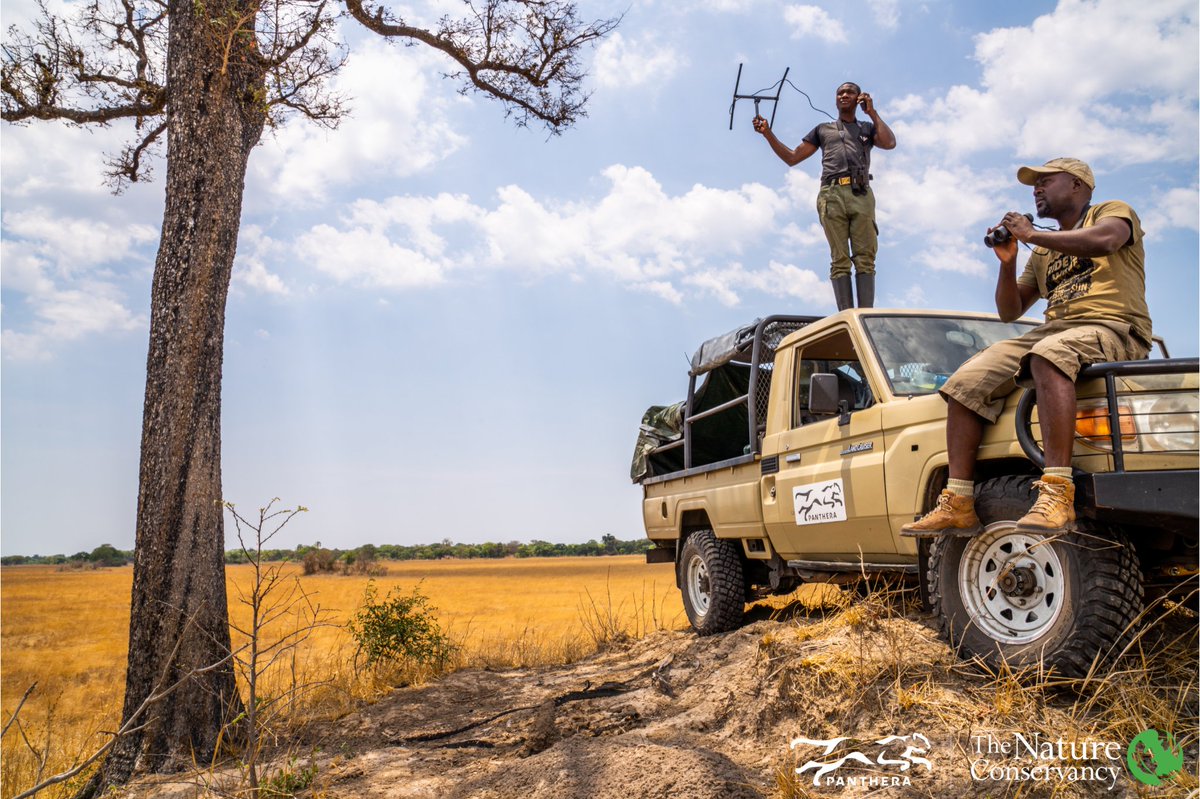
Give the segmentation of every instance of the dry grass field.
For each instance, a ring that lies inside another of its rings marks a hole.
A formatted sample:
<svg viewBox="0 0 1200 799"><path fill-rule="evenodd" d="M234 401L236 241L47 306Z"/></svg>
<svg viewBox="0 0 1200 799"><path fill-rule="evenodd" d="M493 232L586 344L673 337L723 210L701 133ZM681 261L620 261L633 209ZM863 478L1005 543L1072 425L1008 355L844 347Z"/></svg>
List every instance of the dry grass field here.
<svg viewBox="0 0 1200 799"><path fill-rule="evenodd" d="M641 556L388 562L389 574L374 579L381 598L395 587L406 593L417 587L429 599L443 628L461 648L455 666L521 666L568 662L591 653L608 641L686 625L670 564L647 565ZM122 698L132 567L86 571L59 571L52 567L6 567L0 574L2 713L6 722L28 687L37 685L21 711L20 722L4 737L0 771L0 796L11 797L30 784L39 771L52 775L104 741L102 730L115 728ZM334 575L300 576L299 566L285 566L286 585L296 584L320 607L323 622L268 682L267 691L295 684L324 683L323 690L309 693L304 712L327 716L344 713L385 686L353 673L354 644L344 626L361 602L369 578ZM248 611L238 598L254 580L251 566L232 566L227 569L230 610L234 626L246 626ZM291 613L285 621L264 633L267 641L306 621Z"/></svg>

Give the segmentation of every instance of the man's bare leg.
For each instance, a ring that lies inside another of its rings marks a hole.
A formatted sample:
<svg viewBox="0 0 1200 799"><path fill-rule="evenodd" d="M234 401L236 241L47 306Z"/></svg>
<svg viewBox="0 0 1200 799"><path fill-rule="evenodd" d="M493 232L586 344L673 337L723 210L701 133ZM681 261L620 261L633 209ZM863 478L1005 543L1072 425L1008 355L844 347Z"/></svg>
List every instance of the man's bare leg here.
<svg viewBox="0 0 1200 799"><path fill-rule="evenodd" d="M1054 533L1069 529L1075 521L1074 498L1074 485L1071 475L1071 458L1075 434L1076 394L1074 382L1065 374L1045 358L1035 355L1030 358L1030 366L1037 394L1038 416L1042 431L1045 465L1043 477L1037 484L1039 495L1032 508L1017 524L1017 529L1023 532Z"/></svg>
<svg viewBox="0 0 1200 799"><path fill-rule="evenodd" d="M1046 467L1070 467L1075 433L1076 405L1076 391L1074 383L1070 378L1045 358L1035 355L1030 357L1030 365L1037 395L1038 418L1041 426L1044 445Z"/></svg>
<svg viewBox="0 0 1200 799"><path fill-rule="evenodd" d="M947 451L950 479L969 481L973 480L977 452L981 442L984 425L984 419L968 408L952 398L947 398L948 407L947 428Z"/></svg>
<svg viewBox="0 0 1200 799"><path fill-rule="evenodd" d="M946 489L941 492L937 505L920 519L902 527L901 534L910 537L929 537L939 535L973 535L983 529L975 511L972 484L977 451L982 438L984 419L954 399L947 398L948 407L947 428L947 447L949 463L949 482Z"/></svg>

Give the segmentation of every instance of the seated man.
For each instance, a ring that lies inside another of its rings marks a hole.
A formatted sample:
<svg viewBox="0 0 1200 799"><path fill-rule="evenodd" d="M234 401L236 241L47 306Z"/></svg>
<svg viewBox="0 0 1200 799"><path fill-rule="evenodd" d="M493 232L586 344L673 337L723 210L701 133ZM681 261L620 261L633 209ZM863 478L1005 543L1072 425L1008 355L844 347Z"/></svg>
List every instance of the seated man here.
<svg viewBox="0 0 1200 799"><path fill-rule="evenodd" d="M1087 164L1074 158L1057 158L1040 167L1021 167L1016 176L1021 183L1032 186L1038 217L1056 219L1059 230L1038 230L1022 213L1008 212L1001 223L1013 236L993 248L1000 262L995 299L1000 318L1009 322L1023 315L1039 297L1048 300L1044 323L1018 338L997 343L965 362L939 390L948 403L947 438L949 481L935 508L918 521L902 526L902 535L918 537L945 534L970 535L982 529L974 508L973 470L985 422L995 423L1007 397L1018 385L1036 388L1038 412L1044 440L1045 466L1036 503L1016 525L1023 532L1054 533L1070 528L1075 519L1071 458L1074 442L1076 406L1075 378L1083 366L1092 363L1146 358L1151 345L1151 323L1145 298L1143 234L1137 215L1126 203L1112 200L1091 205L1095 177ZM1016 276L1017 241L1033 245L1033 252L1021 276Z"/></svg>

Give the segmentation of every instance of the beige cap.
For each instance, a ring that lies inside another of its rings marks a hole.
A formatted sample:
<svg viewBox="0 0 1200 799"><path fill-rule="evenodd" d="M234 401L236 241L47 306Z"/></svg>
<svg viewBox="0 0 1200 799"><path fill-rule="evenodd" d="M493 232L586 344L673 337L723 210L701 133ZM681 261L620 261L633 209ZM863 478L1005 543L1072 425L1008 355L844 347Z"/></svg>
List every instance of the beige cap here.
<svg viewBox="0 0 1200 799"><path fill-rule="evenodd" d="M1050 160L1040 167L1024 166L1020 168L1017 173L1018 181L1023 184L1033 186L1041 175L1063 172L1073 175L1081 180L1090 188L1095 189L1095 182L1092 170L1085 162L1075 158L1062 157Z"/></svg>

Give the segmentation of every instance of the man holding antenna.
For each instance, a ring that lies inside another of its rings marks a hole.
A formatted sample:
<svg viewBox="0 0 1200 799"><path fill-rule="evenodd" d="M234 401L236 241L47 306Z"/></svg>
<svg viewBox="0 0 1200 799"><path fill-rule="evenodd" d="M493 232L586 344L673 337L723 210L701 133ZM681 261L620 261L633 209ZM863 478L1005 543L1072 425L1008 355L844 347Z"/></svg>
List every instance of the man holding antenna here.
<svg viewBox="0 0 1200 799"><path fill-rule="evenodd" d="M891 151L896 145L895 135L875 110L872 98L855 83L847 82L839 86L834 96L839 116L831 122L819 124L804 137L800 145L793 149L786 146L775 136L765 118L757 115L753 121L754 130L763 135L779 158L790 166L799 164L820 149L822 153L821 186L817 202L818 216L830 246L831 258L830 277L838 310L855 306L850 267L853 263L859 307L873 307L877 237L874 196L870 186L870 152L873 147ZM856 109L860 104L870 121L858 121Z"/></svg>
<svg viewBox="0 0 1200 799"><path fill-rule="evenodd" d="M1017 522L1017 531L1052 535L1072 528L1075 519L1072 462L1077 408L1074 382L1082 367L1091 363L1143 359L1151 348L1152 327L1145 296L1143 232L1134 209L1122 201L1091 203L1095 182L1091 167L1076 158L1056 158L1041 166L1020 167L1018 181L1032 187L1038 217L1057 220L1059 230L1037 229L1026 215L1011 211L984 237L1000 262L994 301L1002 321L1012 321L1023 315L1039 298L1046 298L1045 323L1016 338L996 343L965 362L939 390L948 405L947 429L948 483L933 510L900 530L904 536L972 535L983 529L974 508L974 469L985 423L996 423L1006 398L1018 385L1035 387L1045 455L1044 475L1035 484L1040 494L1028 513ZM1034 246L1023 272L1016 274L1017 241Z"/></svg>

